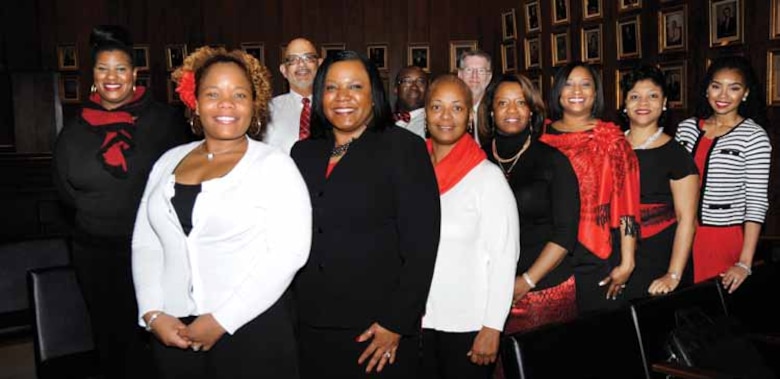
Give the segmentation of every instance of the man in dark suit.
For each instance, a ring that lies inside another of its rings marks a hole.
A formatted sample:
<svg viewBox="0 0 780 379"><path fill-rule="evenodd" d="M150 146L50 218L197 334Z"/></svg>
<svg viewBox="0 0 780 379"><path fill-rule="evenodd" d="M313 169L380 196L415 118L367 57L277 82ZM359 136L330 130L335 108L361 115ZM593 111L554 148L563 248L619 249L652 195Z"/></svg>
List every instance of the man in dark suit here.
<svg viewBox="0 0 780 379"><path fill-rule="evenodd" d="M717 28L717 38L723 38L732 37L736 35L736 20L732 13L732 8L729 6L723 6L721 9L721 15L718 21Z"/></svg>

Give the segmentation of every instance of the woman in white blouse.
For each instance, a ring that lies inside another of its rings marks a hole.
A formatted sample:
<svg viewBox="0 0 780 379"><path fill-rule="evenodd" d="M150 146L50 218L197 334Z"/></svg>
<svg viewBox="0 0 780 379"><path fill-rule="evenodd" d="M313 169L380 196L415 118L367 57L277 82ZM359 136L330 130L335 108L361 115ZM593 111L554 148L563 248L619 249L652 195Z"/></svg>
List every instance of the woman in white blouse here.
<svg viewBox="0 0 780 379"><path fill-rule="evenodd" d="M439 186L441 206L441 234L432 283L423 320L423 370L425 378L490 378L497 356L500 336L512 302L516 264L519 256L519 235L518 216L514 196L501 171L486 159L485 153L467 132L472 102L471 92L466 84L453 75L445 75L434 81L429 90L426 100L427 129L431 137L427 142Z"/></svg>
<svg viewBox="0 0 780 379"><path fill-rule="evenodd" d="M298 367L292 322L285 293L296 272L306 261L310 247L311 209L307 189L293 161L280 150L248 138L259 136L268 111L267 104L271 96L269 71L252 57L242 52L204 47L193 53L174 74L182 101L193 110L192 130L205 139L171 149L157 161L149 178L138 213L133 239L133 275L139 309L139 323L154 334L153 353L162 378L272 378L298 378Z"/></svg>

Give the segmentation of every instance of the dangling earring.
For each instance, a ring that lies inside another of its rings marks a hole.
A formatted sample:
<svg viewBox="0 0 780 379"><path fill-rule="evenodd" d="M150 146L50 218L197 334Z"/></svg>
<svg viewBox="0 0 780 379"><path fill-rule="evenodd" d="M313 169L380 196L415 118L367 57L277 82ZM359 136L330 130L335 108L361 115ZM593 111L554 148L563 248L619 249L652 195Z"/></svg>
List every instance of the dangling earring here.
<svg viewBox="0 0 780 379"><path fill-rule="evenodd" d="M746 102L747 98L747 96L745 96L742 98L742 102Z"/></svg>
<svg viewBox="0 0 780 379"><path fill-rule="evenodd" d="M662 108L662 111L667 111L667 107L666 103L665 103Z"/></svg>
<svg viewBox="0 0 780 379"><path fill-rule="evenodd" d="M95 93L97 89L95 84L93 83L90 89L91 94L92 93Z"/></svg>

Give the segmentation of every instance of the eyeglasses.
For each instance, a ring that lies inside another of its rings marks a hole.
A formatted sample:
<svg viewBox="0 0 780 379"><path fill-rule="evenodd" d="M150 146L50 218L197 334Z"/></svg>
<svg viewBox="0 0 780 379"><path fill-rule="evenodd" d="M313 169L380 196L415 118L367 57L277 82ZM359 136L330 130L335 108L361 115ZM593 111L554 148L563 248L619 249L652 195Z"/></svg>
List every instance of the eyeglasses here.
<svg viewBox="0 0 780 379"><path fill-rule="evenodd" d="M419 86L424 86L428 83L426 79L422 77L416 78L412 78L406 77L408 78L403 78L398 80L398 84L405 87L409 87L413 85L413 84L417 84Z"/></svg>
<svg viewBox="0 0 780 379"><path fill-rule="evenodd" d="M287 66L291 66L296 65L300 63L310 64L314 63L319 59L318 55L311 53L306 54L294 55L289 55L285 58L284 62Z"/></svg>
<svg viewBox="0 0 780 379"><path fill-rule="evenodd" d="M479 76L484 76L488 75L491 71L491 70L484 68L476 68L469 67L461 69L466 75L470 76L476 73Z"/></svg>

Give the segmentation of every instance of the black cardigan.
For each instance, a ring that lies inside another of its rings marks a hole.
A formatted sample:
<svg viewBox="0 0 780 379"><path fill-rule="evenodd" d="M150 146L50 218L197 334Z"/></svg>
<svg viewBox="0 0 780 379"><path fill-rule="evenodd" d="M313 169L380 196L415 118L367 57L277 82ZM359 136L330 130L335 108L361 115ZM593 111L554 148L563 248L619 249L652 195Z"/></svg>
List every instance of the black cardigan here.
<svg viewBox="0 0 780 379"><path fill-rule="evenodd" d="M301 323L316 327L364 329L376 322L394 332L408 335L419 331L419 325L425 306L432 278L440 231L440 206L438 189L432 165L423 141L411 132L393 126L380 131L370 129L354 142L326 180L325 174L334 138L311 139L295 143L291 154L308 186L313 210L313 228L311 253L308 261L295 280L295 290Z"/></svg>
<svg viewBox="0 0 780 379"><path fill-rule="evenodd" d="M187 126L181 113L170 106L156 102L151 97L151 91L147 91L139 101L144 102L143 106L138 112L133 133L134 147L132 151L125 154L128 170L125 178L119 178L112 175L105 169L97 156L103 140L103 134L95 131L80 115L70 120L64 127L56 141L53 158L54 162L54 181L64 202L75 210L75 226L80 230L91 235L131 237L138 206L150 171L155 161L168 149L187 141Z"/></svg>

